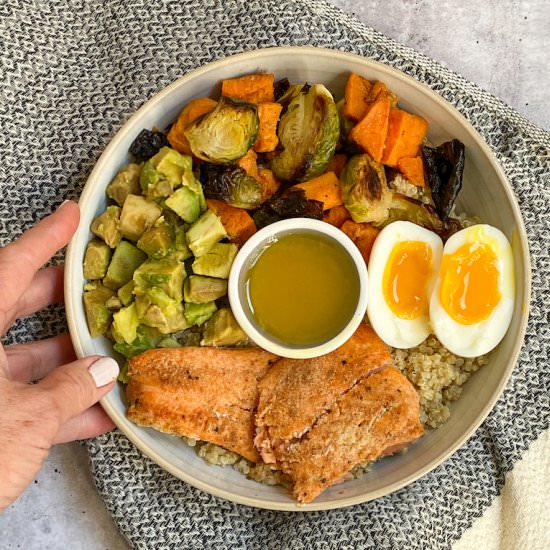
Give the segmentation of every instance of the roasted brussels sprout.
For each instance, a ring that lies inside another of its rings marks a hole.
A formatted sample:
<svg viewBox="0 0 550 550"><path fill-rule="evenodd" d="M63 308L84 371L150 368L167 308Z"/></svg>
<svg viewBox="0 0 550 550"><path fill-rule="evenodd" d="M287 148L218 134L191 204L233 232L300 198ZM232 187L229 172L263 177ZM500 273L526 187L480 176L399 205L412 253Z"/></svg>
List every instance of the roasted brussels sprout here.
<svg viewBox="0 0 550 550"><path fill-rule="evenodd" d="M185 130L185 135L195 156L208 162L219 164L229 163L245 155L256 139L259 123L256 105L235 101L222 97L215 109L201 116L192 122Z"/></svg>
<svg viewBox="0 0 550 550"><path fill-rule="evenodd" d="M221 200L233 206L248 209L253 209L258 207L263 200L263 187L260 181L247 174L245 170L236 164L218 165L203 163L200 168L200 179L206 198Z"/></svg>
<svg viewBox="0 0 550 550"><path fill-rule="evenodd" d="M426 228L440 235L445 241L448 237L462 228L461 222L457 219L449 218L443 221L438 215L436 209L432 206L421 201L404 195L399 193L393 193L387 217L382 223L377 225L384 226L394 221L400 220L409 221Z"/></svg>
<svg viewBox="0 0 550 550"><path fill-rule="evenodd" d="M421 147L422 152L425 172L435 206L439 215L442 220L446 220L450 214L456 198L461 188L465 158L465 145L457 139L453 139L434 148L426 146Z"/></svg>
<svg viewBox="0 0 550 550"><path fill-rule="evenodd" d="M274 87L274 93L275 101L279 101L280 98L282 98L289 88L290 84L289 80L285 77L275 82Z"/></svg>
<svg viewBox="0 0 550 550"><path fill-rule="evenodd" d="M384 168L381 164L375 161L367 154L360 154L349 159L341 174L340 180L344 204L355 222L362 222L381 223L386 219L392 198L392 194L387 186Z"/></svg>
<svg viewBox="0 0 550 550"><path fill-rule="evenodd" d="M279 123L278 134L282 151L271 161L271 168L278 178L285 181L302 182L317 176L323 172L334 153L339 137L339 121L337 109L331 94L322 84L316 84L310 87L303 86L300 92L290 102L286 111L282 116Z"/></svg>

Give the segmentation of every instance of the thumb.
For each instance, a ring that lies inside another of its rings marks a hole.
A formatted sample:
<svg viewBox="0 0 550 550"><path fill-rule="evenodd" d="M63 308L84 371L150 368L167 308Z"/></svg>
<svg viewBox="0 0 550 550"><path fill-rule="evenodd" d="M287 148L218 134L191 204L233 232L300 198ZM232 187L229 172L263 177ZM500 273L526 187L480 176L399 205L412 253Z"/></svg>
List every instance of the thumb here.
<svg viewBox="0 0 550 550"><path fill-rule="evenodd" d="M90 408L112 389L119 372L118 362L109 357L99 357L95 356L82 359L57 368L48 374L38 385L41 390L49 394L50 399L58 414L59 425L65 424L68 420Z"/></svg>

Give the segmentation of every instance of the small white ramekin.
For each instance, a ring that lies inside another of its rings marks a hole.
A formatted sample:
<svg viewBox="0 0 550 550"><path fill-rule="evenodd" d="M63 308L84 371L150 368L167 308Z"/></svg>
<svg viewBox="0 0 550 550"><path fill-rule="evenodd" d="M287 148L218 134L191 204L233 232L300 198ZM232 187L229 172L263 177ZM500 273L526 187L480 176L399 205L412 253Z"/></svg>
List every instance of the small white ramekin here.
<svg viewBox="0 0 550 550"><path fill-rule="evenodd" d="M228 288L229 301L237 322L255 344L268 351L283 357L302 359L316 357L329 353L347 341L353 334L363 319L366 311L368 295L368 277L366 264L355 244L347 235L334 226L316 219L302 218L293 218L274 223L262 229L249 238L238 253L233 263L229 277ZM322 235L334 240L346 251L353 261L359 278L359 293L355 311L347 325L337 334L330 339L320 344L309 346L286 345L262 330L254 318L247 303L245 284L246 274L256 259L266 247L284 235L293 233L306 233Z"/></svg>

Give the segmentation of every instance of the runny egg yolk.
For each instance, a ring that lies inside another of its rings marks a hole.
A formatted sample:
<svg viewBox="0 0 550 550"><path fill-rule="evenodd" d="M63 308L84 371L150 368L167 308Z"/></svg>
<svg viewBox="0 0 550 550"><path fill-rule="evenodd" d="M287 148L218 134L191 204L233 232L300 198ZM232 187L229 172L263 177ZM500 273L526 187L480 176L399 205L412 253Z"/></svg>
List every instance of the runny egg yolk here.
<svg viewBox="0 0 550 550"><path fill-rule="evenodd" d="M499 272L496 255L492 247L482 242L464 244L451 253L443 255L440 273L441 280L440 293L440 301L447 314L458 323L465 325L475 324L487 319L502 297L499 288Z"/></svg>
<svg viewBox="0 0 550 550"><path fill-rule="evenodd" d="M398 318L410 320L415 319L422 315L427 313L429 300L428 291L428 284L433 270L432 261L432 249L427 243L420 241L404 241L396 244L390 254L383 274L383 293L387 305Z"/></svg>

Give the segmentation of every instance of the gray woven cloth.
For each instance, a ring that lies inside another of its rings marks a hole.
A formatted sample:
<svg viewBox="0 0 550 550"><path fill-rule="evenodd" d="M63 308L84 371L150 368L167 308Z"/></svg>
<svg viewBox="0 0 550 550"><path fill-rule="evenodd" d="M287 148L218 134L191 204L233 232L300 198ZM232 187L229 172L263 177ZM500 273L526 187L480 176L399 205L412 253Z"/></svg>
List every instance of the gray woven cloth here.
<svg viewBox="0 0 550 550"><path fill-rule="evenodd" d="M6 243L65 199L78 197L92 166L113 135L139 106L170 82L194 68L227 55L257 48L284 45L314 45L354 52L396 67L428 85L457 107L485 138L501 163L518 197L527 227L533 261L533 307L521 358L501 399L477 433L448 461L409 487L375 501L348 509L318 513L276 513L236 505L200 492L171 476L144 457L117 431L87 442L95 483L120 530L136 549L198 548L295 548L448 548L501 491L503 479L528 446L549 425L550 409L549 341L549 214L550 134L525 120L502 102L424 56L398 44L320 1L272 1L204 0L158 2L110 0L51 2L11 0L0 2L1 67L0 76L0 190L0 243ZM50 336L66 328L62 308L51 308L16 325L5 341L11 342Z"/></svg>

